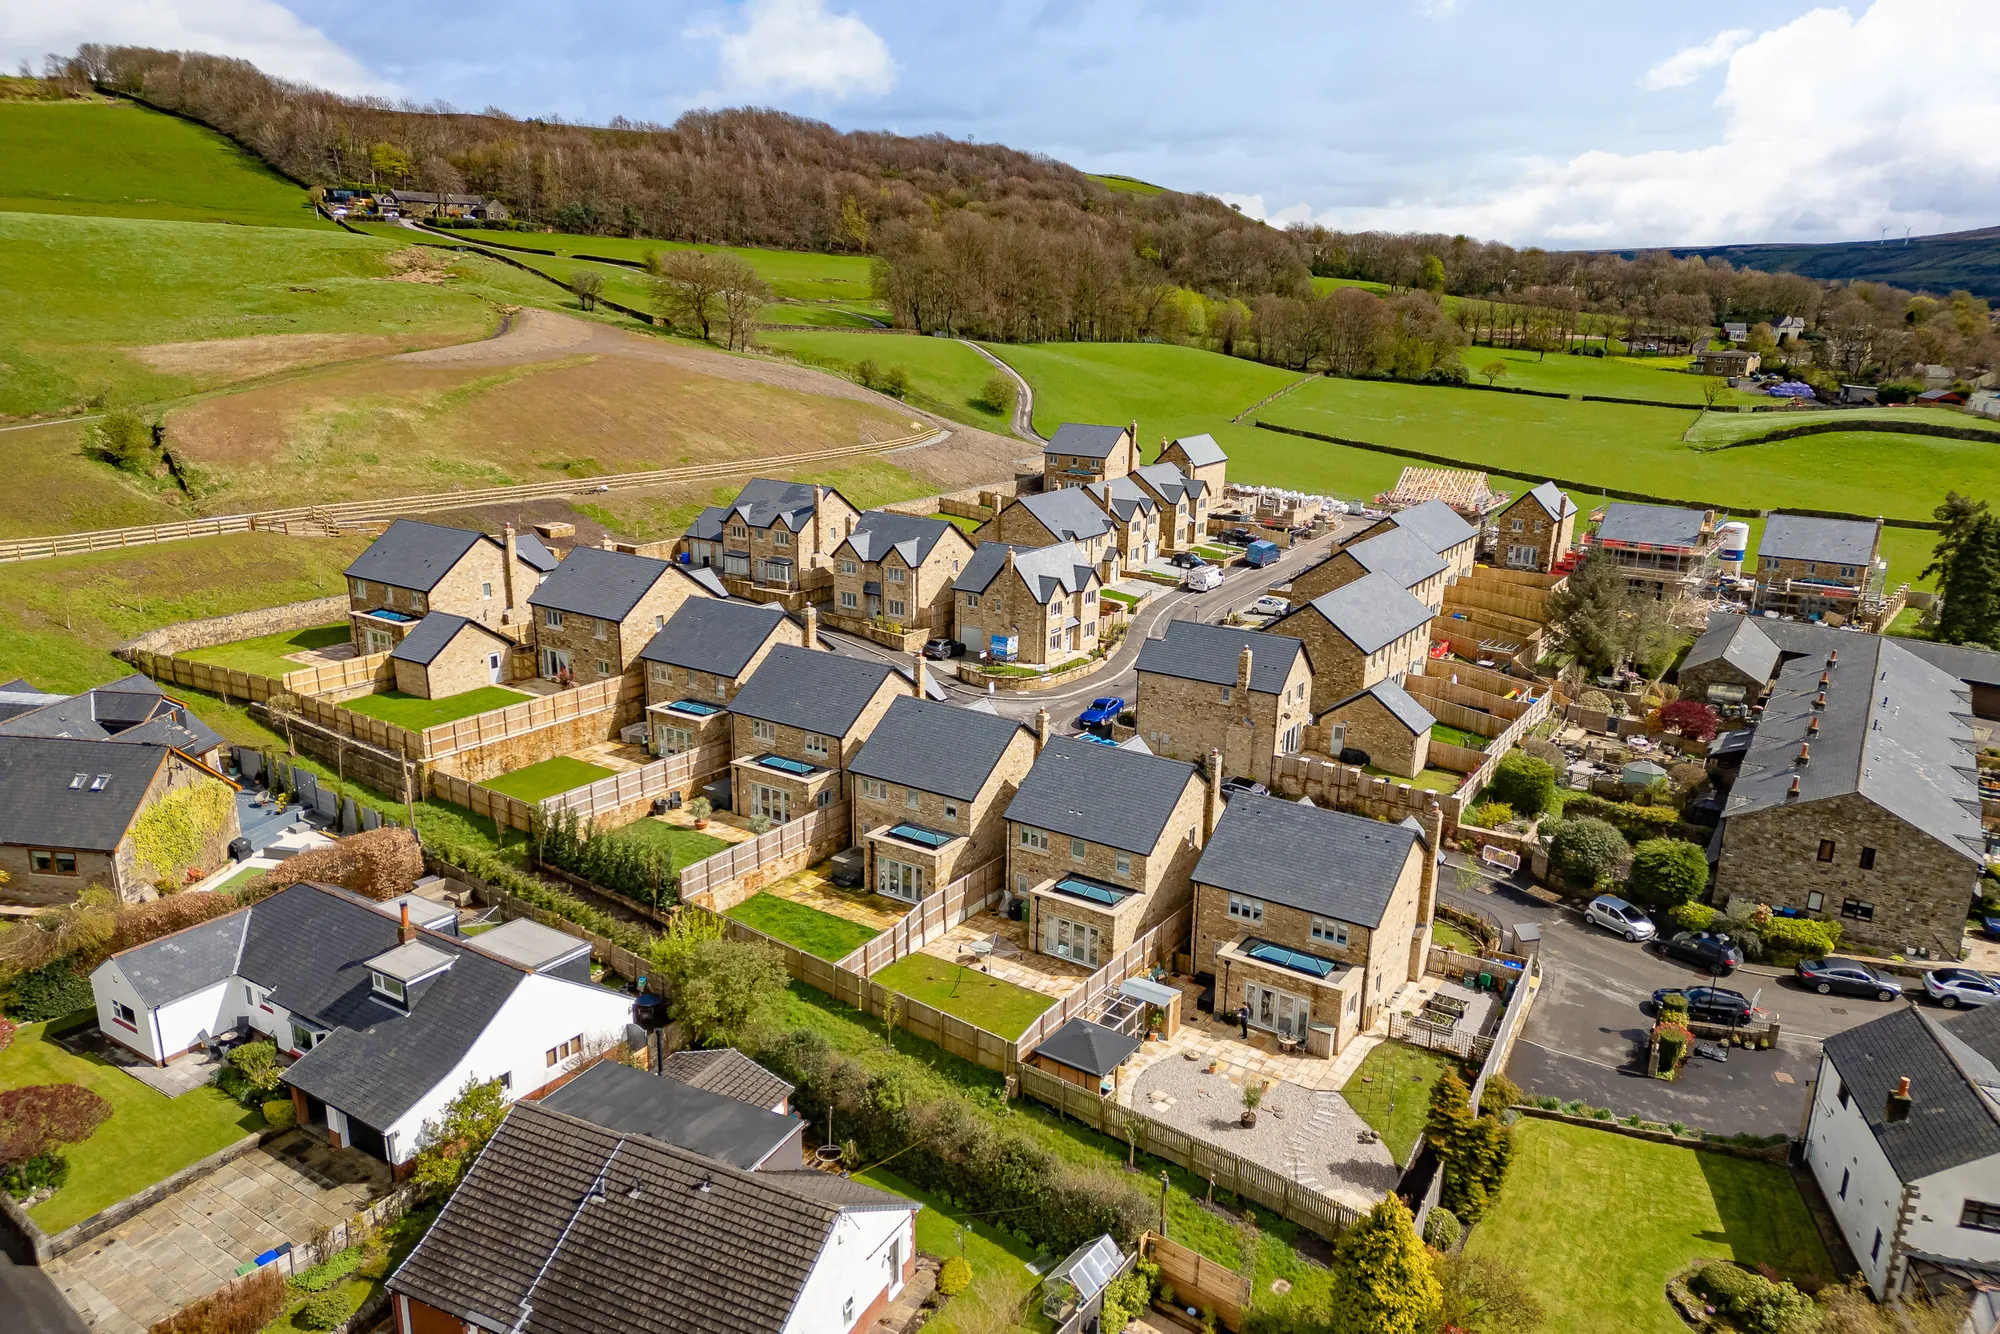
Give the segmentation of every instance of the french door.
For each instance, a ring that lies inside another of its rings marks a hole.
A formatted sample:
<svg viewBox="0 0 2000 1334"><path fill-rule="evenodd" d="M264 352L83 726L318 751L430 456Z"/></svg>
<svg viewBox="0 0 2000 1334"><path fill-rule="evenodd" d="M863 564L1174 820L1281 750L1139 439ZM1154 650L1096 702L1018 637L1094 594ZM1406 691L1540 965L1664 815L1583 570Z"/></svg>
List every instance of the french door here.
<svg viewBox="0 0 2000 1334"><path fill-rule="evenodd" d="M1253 1026L1274 1032L1285 1038L1304 1039L1310 1020L1310 1004L1308 1000L1252 981L1244 984L1244 1001L1249 1010L1249 1022Z"/></svg>
<svg viewBox="0 0 2000 1334"><path fill-rule="evenodd" d="M917 903L923 897L925 876L923 868L877 856L877 893L909 903Z"/></svg>
<svg viewBox="0 0 2000 1334"><path fill-rule="evenodd" d="M1057 917L1044 917L1043 930L1043 952L1095 967L1099 964L1100 933L1097 927L1073 922Z"/></svg>

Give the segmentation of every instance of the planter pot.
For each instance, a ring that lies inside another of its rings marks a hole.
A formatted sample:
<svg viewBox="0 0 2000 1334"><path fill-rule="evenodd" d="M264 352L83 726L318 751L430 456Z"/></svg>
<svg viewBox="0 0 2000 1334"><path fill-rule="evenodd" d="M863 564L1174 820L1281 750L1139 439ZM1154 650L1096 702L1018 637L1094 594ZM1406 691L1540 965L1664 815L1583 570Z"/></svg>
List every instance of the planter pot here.
<svg viewBox="0 0 2000 1334"><path fill-rule="evenodd" d="M693 827L698 830L705 829L708 825L709 821L705 818L697 819L693 822Z"/></svg>
<svg viewBox="0 0 2000 1334"><path fill-rule="evenodd" d="M1246 1110L1241 1113L1239 1120L1241 1125L1247 1128L1256 1126L1257 1120L1257 1114L1254 1110Z"/></svg>

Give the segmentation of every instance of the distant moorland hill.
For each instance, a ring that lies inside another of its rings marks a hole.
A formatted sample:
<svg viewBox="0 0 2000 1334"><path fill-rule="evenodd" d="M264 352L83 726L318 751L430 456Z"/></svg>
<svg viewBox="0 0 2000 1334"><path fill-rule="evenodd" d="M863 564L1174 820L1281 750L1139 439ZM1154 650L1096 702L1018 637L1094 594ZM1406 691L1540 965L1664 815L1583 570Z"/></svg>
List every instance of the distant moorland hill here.
<svg viewBox="0 0 2000 1334"><path fill-rule="evenodd" d="M1677 257L1719 258L1736 267L1772 272L1788 272L1819 280L1888 282L1904 288L1943 293L1962 289L1989 300L2000 299L2000 226L1904 239L1813 244L1741 244L1673 250Z"/></svg>

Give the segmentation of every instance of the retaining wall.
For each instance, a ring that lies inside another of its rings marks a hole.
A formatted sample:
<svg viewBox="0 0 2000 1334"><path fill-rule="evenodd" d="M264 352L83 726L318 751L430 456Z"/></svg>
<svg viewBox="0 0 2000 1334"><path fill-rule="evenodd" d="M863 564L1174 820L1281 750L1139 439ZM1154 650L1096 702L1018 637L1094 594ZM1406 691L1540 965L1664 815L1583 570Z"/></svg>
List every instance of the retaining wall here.
<svg viewBox="0 0 2000 1334"><path fill-rule="evenodd" d="M158 654L173 654L191 649L211 647L257 637L348 621L349 599L344 593L288 604L173 624L140 635L122 647Z"/></svg>

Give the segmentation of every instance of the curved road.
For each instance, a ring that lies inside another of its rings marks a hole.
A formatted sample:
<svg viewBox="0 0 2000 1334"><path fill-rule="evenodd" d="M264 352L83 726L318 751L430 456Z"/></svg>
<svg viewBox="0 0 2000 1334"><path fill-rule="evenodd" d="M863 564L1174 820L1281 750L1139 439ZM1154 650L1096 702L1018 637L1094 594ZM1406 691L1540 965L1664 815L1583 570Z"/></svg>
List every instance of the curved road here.
<svg viewBox="0 0 2000 1334"><path fill-rule="evenodd" d="M1029 382L1007 363L976 342L968 339L958 339L961 343L973 350L1013 380L1016 386L1016 397L1012 428L1014 434L1025 441L1039 445L1047 445L1047 440L1034 431L1032 422L1033 406L1033 391Z"/></svg>

